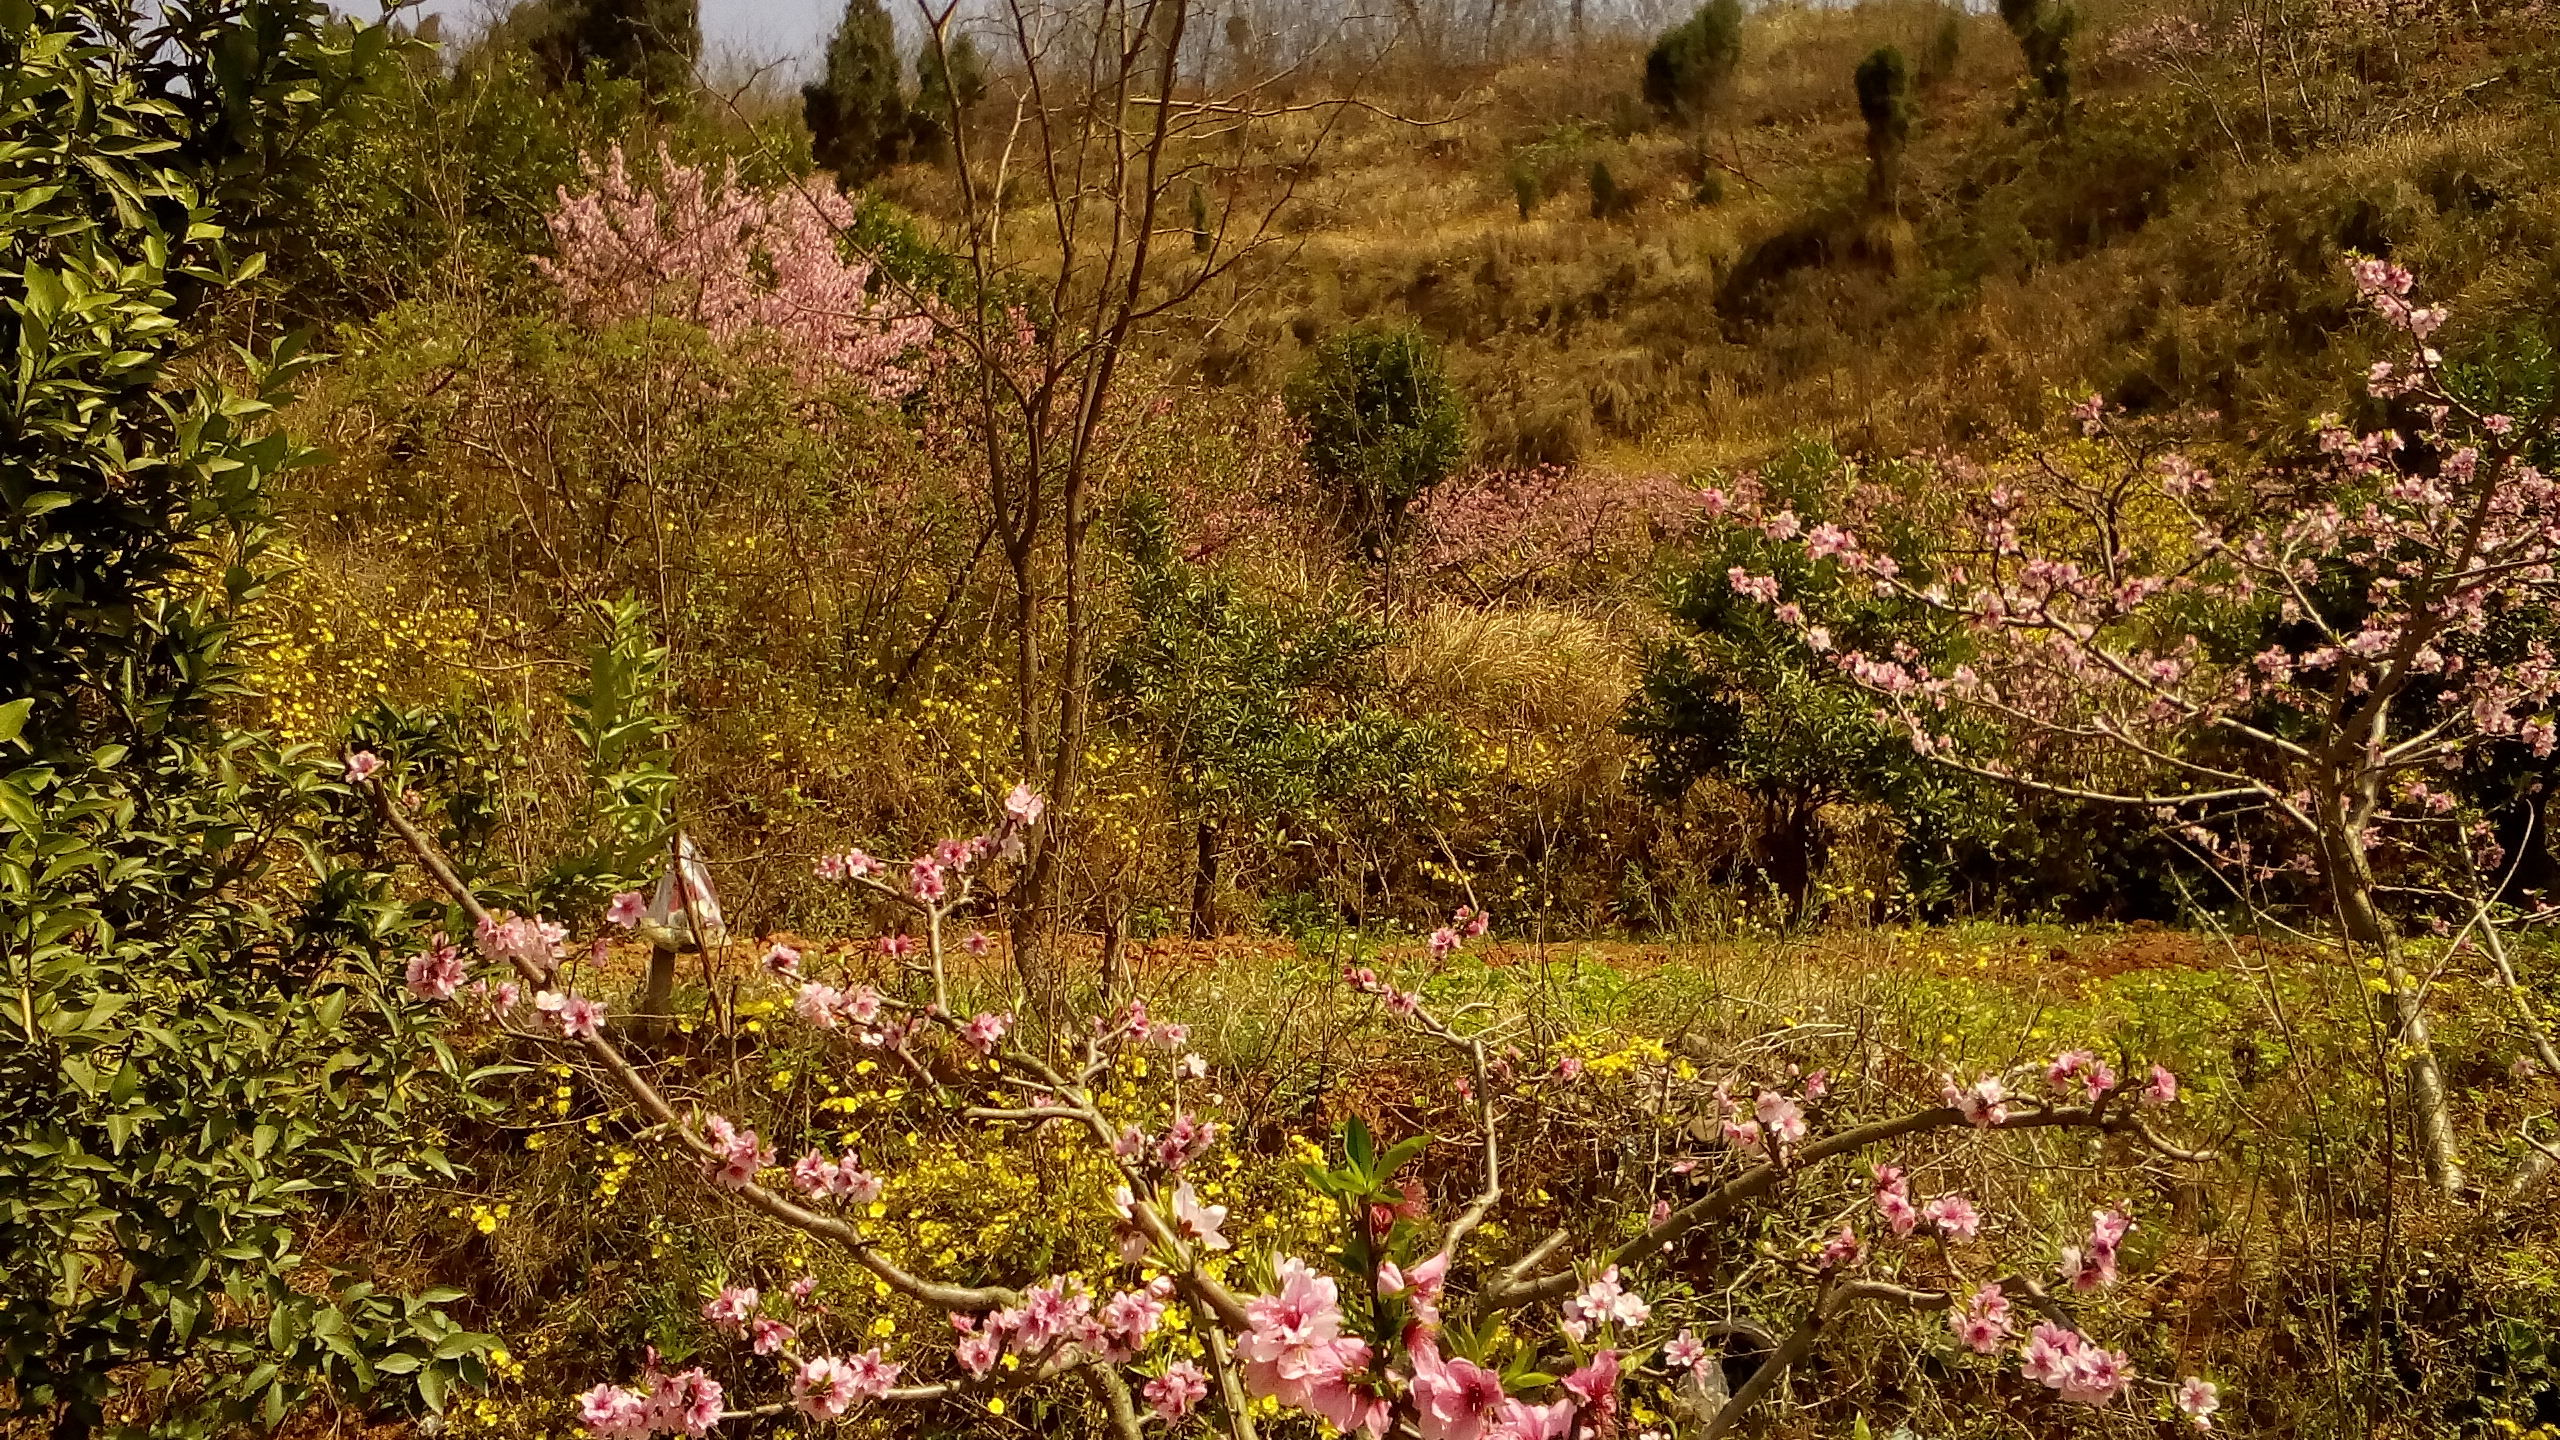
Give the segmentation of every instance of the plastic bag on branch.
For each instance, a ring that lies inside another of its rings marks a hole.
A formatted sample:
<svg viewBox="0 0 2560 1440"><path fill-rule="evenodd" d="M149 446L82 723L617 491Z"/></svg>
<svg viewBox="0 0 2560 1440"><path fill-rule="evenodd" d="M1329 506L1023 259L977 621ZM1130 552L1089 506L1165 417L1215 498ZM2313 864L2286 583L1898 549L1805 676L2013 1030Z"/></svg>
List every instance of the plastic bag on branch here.
<svg viewBox="0 0 2560 1440"><path fill-rule="evenodd" d="M680 831L670 844L674 862L661 877L637 928L653 945L687 954L725 942L727 936L720 906L708 874L690 837Z"/></svg>

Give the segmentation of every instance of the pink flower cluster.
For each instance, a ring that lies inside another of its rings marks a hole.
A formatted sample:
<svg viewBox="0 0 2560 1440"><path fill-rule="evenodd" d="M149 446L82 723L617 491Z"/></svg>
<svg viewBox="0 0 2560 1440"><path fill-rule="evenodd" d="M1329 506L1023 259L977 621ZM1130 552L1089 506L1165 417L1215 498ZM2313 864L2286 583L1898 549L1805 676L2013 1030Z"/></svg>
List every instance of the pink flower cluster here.
<svg viewBox="0 0 2560 1440"><path fill-rule="evenodd" d="M575 1040L593 1038L601 1033L607 1011L603 1002L572 992L548 990L538 991L534 1000L536 1009L552 1015L564 1038Z"/></svg>
<svg viewBox="0 0 2560 1440"><path fill-rule="evenodd" d="M1731 1081L1719 1083L1713 1093L1714 1108L1726 1144L1747 1154L1762 1154L1766 1148L1782 1153L1807 1137L1809 1127L1800 1104L1775 1090L1762 1089L1755 1099L1751 1119L1737 1119L1737 1105L1731 1094ZM1811 1097L1827 1087L1827 1076L1808 1082L1805 1093Z"/></svg>
<svg viewBox="0 0 2560 1440"><path fill-rule="evenodd" d="M1116 1021L1107 1022L1099 1018L1095 1021L1097 1033L1105 1036L1177 1050L1186 1045L1190 1037L1190 1027L1181 1023L1153 1021L1143 999L1132 999Z"/></svg>
<svg viewBox="0 0 2560 1440"><path fill-rule="evenodd" d="M2070 1050L2058 1055L2046 1070L2047 1081L2058 1090L2080 1090L2087 1102L2094 1103L2115 1088L2118 1080L2111 1066L2088 1050Z"/></svg>
<svg viewBox="0 0 2560 1440"><path fill-rule="evenodd" d="M1206 1377L1197 1364L1188 1360L1177 1360L1168 1364L1161 1374L1147 1380L1142 1388L1142 1396L1157 1418L1169 1424L1181 1420L1206 1396L1208 1389Z"/></svg>
<svg viewBox="0 0 2560 1440"><path fill-rule="evenodd" d="M1245 1306L1250 1329L1235 1345L1248 1388L1257 1397L1272 1397L1283 1405L1319 1414L1341 1431L1364 1430L1373 1436L1384 1434L1390 1412L1386 1399L1361 1378L1372 1359L1369 1345L1342 1332L1337 1284L1293 1257L1283 1257L1276 1266L1278 1292L1254 1298Z"/></svg>
<svg viewBox="0 0 2560 1440"><path fill-rule="evenodd" d="M813 1150L802 1155L791 1167L790 1178L794 1189L805 1196L848 1200L857 1204L868 1204L878 1199L883 1192L883 1182L878 1176L862 1168L851 1152L832 1162L820 1152Z"/></svg>
<svg viewBox="0 0 2560 1440"><path fill-rule="evenodd" d="M962 1038L983 1054L993 1055L1011 1029L1013 1021L1010 1014L981 1013L972 1018L962 1029Z"/></svg>
<svg viewBox="0 0 2560 1440"><path fill-rule="evenodd" d="M1981 1215L1971 1200L1960 1194L1944 1194L1932 1199L1924 1206L1915 1206L1910 1196L1906 1171L1899 1165L1878 1165L1874 1171L1874 1203L1889 1229L1897 1236L1910 1236L1923 1222L1948 1239L1960 1242L1972 1241L1980 1233Z"/></svg>
<svg viewBox="0 0 2560 1440"><path fill-rule="evenodd" d="M2084 1246L2064 1246L2058 1266L2061 1276L2077 1290L2091 1291L2113 1283L2118 1277L2118 1258L2121 1241L2133 1226L2130 1217L2120 1210L2111 1209L2094 1213L2091 1235Z"/></svg>
<svg viewBox="0 0 2560 1440"><path fill-rule="evenodd" d="M820 1356L803 1360L797 1366L790 1385L792 1407L814 1420L834 1420L855 1406L880 1399L887 1395L904 1367L886 1360L877 1347L848 1358Z"/></svg>
<svg viewBox="0 0 2560 1440"><path fill-rule="evenodd" d="M735 1190L749 1188L760 1170L773 1162L774 1153L770 1147L762 1145L756 1131L739 1129L726 1118L715 1114L707 1117L702 1123L703 1137L715 1154L704 1161L704 1176L718 1187Z"/></svg>
<svg viewBox="0 0 2560 1440"><path fill-rule="evenodd" d="M707 1435L723 1416L724 1388L698 1367L670 1375L657 1370L654 1356L636 1388L599 1385L580 1396L582 1420L595 1440L632 1440L660 1434Z"/></svg>
<svg viewBox="0 0 2560 1440"><path fill-rule="evenodd" d="M528 918L501 911L477 924L474 931L479 952L492 959L518 962L540 973L547 973L561 956L567 928L537 916Z"/></svg>
<svg viewBox="0 0 2560 1440"><path fill-rule="evenodd" d="M405 973L406 988L416 998L438 1002L449 1001L466 979L466 968L459 950L442 931L432 937L427 949L407 962Z"/></svg>
<svg viewBox="0 0 2560 1440"><path fill-rule="evenodd" d="M813 872L818 879L839 882L878 876L883 868L881 863L859 849L822 855L813 863Z"/></svg>
<svg viewBox="0 0 2560 1440"><path fill-rule="evenodd" d="M1428 947L1434 959L1445 959L1459 949L1466 940L1482 936L1490 926L1488 913L1470 906L1461 906L1454 914L1450 923L1435 930L1428 938ZM1402 1001L1400 1013L1410 1014L1419 996L1407 998L1390 990L1384 992L1392 1005Z"/></svg>
<svg viewBox="0 0 2560 1440"><path fill-rule="evenodd" d="M1985 1076L1969 1085L1961 1086L1950 1076L1943 1082L1942 1095L1945 1104L1955 1109L1971 1124L1978 1128L1990 1128L2005 1123L2008 1117L2008 1093L2004 1082L1998 1076Z"/></svg>
<svg viewBox="0 0 2560 1440"><path fill-rule="evenodd" d="M1174 1289L1171 1278L1160 1277L1142 1289L1120 1291L1097 1307L1081 1282L1053 1279L1026 1291L1022 1304L978 1317L954 1313L955 1359L972 1378L985 1378L1009 1353L1030 1367L1080 1351L1119 1364L1135 1360L1162 1322Z"/></svg>
<svg viewBox="0 0 2560 1440"><path fill-rule="evenodd" d="M878 991L870 985L859 985L849 992L811 980L798 988L794 1011L802 1021L818 1029L832 1030L848 1019L856 1025L868 1026L878 1019L883 1002Z"/></svg>
<svg viewBox="0 0 2560 1440"><path fill-rule="evenodd" d="M2022 1372L2026 1378L2056 1390L2064 1400L2094 1406L2106 1404L2130 1385L2133 1371L2126 1354L2094 1345L2076 1331L2048 1322L2037 1325L2022 1353Z"/></svg>
<svg viewBox="0 0 2560 1440"><path fill-rule="evenodd" d="M1949 1328L1957 1340L1976 1353L1986 1355L1998 1351L2011 1334L2009 1320L2011 1305L1999 1283L1987 1283L1977 1289L1961 1303L1950 1307L1948 1315Z"/></svg>
<svg viewBox="0 0 2560 1440"><path fill-rule="evenodd" d="M1561 1304L1560 1330L1579 1343L1593 1333L1616 1325L1632 1330L1644 1324L1652 1312L1648 1302L1623 1284L1618 1266L1608 1266L1582 1289Z"/></svg>

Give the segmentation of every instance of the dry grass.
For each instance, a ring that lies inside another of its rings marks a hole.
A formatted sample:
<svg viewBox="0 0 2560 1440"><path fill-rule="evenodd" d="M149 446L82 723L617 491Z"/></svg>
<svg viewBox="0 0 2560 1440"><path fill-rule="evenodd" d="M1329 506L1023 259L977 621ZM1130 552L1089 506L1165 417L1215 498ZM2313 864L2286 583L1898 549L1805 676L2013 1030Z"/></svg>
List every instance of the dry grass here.
<svg viewBox="0 0 2560 1440"><path fill-rule="evenodd" d="M1684 467L1749 460L1789 436L1815 432L1854 449L1964 444L2049 415L2055 393L2097 387L2225 412L2237 428L2281 428L2326 403L2357 356L2334 353L2338 255L2359 244L2403 250L2478 308L2528 306L2547 273L2559 179L2548 159L2549 100L2501 78L2512 58L2549 42L2527 13L2473 20L2420 13L2392 37L2392 68L2343 100L2264 120L2283 143L2234 142L2231 128L2259 106L2241 74L2211 96L2111 47L2157 14L2185 12L2143 0L2080 6L2079 111L2067 137L2012 118L2021 80L2017 47L1992 16L1961 15L1954 63L1926 73L1944 7L1901 0L1844 9L1778 4L1753 13L1730 96L1700 136L1655 122L1634 97L1642 45L1618 38L1485 69L1396 67L1361 78L1384 111L1286 117L1249 150L1195 155L1210 194L1259 206L1283 193L1283 162L1333 124L1317 165L1296 177L1278 243L1213 297L1210 324L1158 337L1168 352L1232 387L1269 390L1319 337L1363 319L1412 320L1448 343L1487 458ZM1900 221L1865 214L1863 130L1848 80L1861 56L1895 44L1924 68ZM1627 214L1595 218L1587 178L1597 162L1634 198ZM2497 196L2489 205L2441 204L2450 164ZM929 213L943 203L943 178L911 171L899 193ZM1515 185L1525 179L1540 197L1523 218Z"/></svg>

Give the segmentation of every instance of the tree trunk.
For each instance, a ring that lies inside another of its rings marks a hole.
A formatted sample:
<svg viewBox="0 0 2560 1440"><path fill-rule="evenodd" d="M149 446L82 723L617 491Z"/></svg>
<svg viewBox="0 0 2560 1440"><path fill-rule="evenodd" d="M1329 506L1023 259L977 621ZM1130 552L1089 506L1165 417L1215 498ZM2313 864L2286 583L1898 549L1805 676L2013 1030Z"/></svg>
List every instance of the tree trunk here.
<svg viewBox="0 0 2560 1440"><path fill-rule="evenodd" d="M1217 938L1218 929L1215 906L1219 869L1218 829L1214 822L1203 819L1197 827L1195 873L1190 905L1189 932L1192 938L1204 940Z"/></svg>
<svg viewBox="0 0 2560 1440"><path fill-rule="evenodd" d="M1126 918L1124 909L1106 912L1101 921L1101 957L1098 983L1105 997L1129 997L1135 994L1134 977L1129 968L1126 953Z"/></svg>
<svg viewBox="0 0 2560 1440"><path fill-rule="evenodd" d="M653 945L634 1031L635 1037L644 1042L655 1042L664 1036L672 1007L672 988L677 957L675 949Z"/></svg>
<svg viewBox="0 0 2560 1440"><path fill-rule="evenodd" d="M1773 802L1769 807L1769 818L1762 837L1763 869L1784 900L1786 922L1792 926L1805 918L1809 905L1811 881L1818 862L1819 837L1816 829L1815 806L1799 798Z"/></svg>
<svg viewBox="0 0 2560 1440"><path fill-rule="evenodd" d="M2347 938L2354 946L2382 960L2382 976L2390 991L2391 1037L2394 1048L2405 1054L2404 1068L2414 1136L2429 1180L2444 1192L2460 1191L2465 1182L2447 1091L2417 979L2404 968L2391 930L2375 900L2375 883L2365 851L2341 796L2322 800L2320 847L2323 868Z"/></svg>

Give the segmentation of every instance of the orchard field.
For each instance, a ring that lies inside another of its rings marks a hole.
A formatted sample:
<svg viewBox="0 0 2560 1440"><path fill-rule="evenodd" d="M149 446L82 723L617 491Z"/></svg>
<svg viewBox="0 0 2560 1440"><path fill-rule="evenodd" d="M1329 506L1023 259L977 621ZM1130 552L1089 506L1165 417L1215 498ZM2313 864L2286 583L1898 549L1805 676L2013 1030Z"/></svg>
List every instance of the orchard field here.
<svg viewBox="0 0 2560 1440"><path fill-rule="evenodd" d="M2560 775L2560 21L2541 0L1864 0L1396 0L851 0L812 54L735 54L717 0L499 0L467 15L283 0L0 0L0 1437L1111 1437L1115 1440L1990 1440L1994 1437L2560 1438L2560 916L2548 794Z"/></svg>

